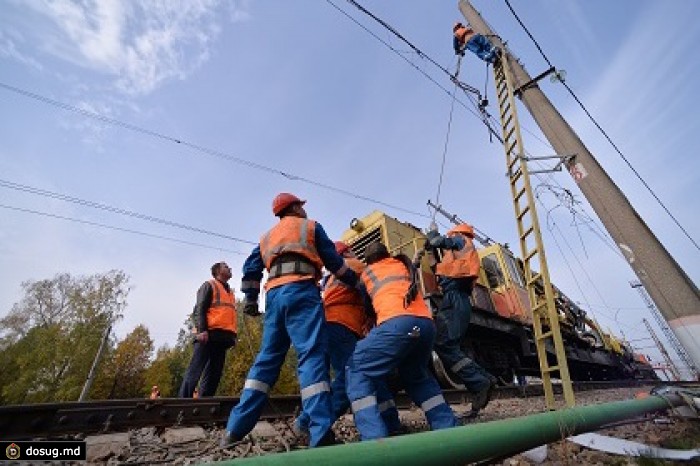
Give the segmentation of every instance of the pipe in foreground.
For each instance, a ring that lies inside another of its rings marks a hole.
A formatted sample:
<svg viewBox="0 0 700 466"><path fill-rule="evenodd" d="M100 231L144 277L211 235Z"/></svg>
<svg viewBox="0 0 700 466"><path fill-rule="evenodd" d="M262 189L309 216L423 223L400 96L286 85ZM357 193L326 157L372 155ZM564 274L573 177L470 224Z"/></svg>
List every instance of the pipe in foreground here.
<svg viewBox="0 0 700 466"><path fill-rule="evenodd" d="M353 443L331 447L319 448L220 462L216 465L238 465L253 464L260 465L305 466L311 464L355 465L379 464L383 466L446 465L458 465L513 455L544 444L560 440L570 436L595 430L605 425L635 417L647 413L664 410L684 403L681 396L670 394L664 397L658 396L573 408L502 420L378 440Z"/></svg>

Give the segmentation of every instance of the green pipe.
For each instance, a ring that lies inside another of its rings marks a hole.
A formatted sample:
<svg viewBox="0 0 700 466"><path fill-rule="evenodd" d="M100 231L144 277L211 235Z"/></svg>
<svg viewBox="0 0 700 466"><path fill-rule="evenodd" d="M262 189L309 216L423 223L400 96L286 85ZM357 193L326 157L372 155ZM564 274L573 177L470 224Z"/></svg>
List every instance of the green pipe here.
<svg viewBox="0 0 700 466"><path fill-rule="evenodd" d="M605 425L651 412L664 410L683 403L682 397L675 395L668 395L663 398L659 396L587 406L577 407L527 416L371 441L358 442L329 447L300 450L284 453L212 463L220 466L228 464L239 465L253 464L260 465L303 466L319 464L356 465L379 464L383 466L444 465L457 465L513 455L541 445L560 440L570 436L598 429Z"/></svg>

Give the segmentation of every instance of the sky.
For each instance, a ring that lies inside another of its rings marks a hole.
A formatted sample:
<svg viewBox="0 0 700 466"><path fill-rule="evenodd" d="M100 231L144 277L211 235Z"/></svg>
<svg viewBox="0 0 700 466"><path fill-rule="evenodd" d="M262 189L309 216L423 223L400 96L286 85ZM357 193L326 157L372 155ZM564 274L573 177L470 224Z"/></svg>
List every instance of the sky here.
<svg viewBox="0 0 700 466"><path fill-rule="evenodd" d="M213 263L225 259L234 269L233 286L239 288L241 266L255 241L275 223L270 204L277 192L292 192L307 200L307 213L322 224L331 238L339 238L353 217L362 217L376 209L422 228L429 226L428 198L440 204L500 242L516 245L516 226L506 178L504 149L490 139L464 94L458 93L449 131L452 85L445 74L346 1L216 0L120 2L116 1L6 0L0 10L0 313L4 316L22 296L21 282L51 278L61 272L84 275L119 269L129 275L132 288L124 316L114 330L120 339L138 324L146 324L157 345L173 344ZM697 243L700 237L696 202L700 163L693 139L700 127L695 77L700 71L700 55L691 52L700 38L700 3L692 0L665 2L646 0L592 1L510 0L513 7L569 85L639 173ZM602 226L566 172L542 179L540 213L550 271L556 285L610 329L659 361L641 319L652 319L638 293L628 285L635 276L617 251L600 238ZM700 277L700 251L675 224L560 84L545 79L540 86L693 281ZM453 72L456 62L451 43L452 24L462 18L455 2L363 0L362 5L383 19L437 63ZM534 77L548 66L503 1L473 0L476 7ZM492 78L483 63L469 53L462 62L460 78L491 97L490 112L495 115ZM17 184L188 226L179 228L19 190ZM531 155L554 154L523 107L519 109L526 148ZM573 216L546 187L573 192L580 214ZM444 151L445 171L439 184Z"/></svg>

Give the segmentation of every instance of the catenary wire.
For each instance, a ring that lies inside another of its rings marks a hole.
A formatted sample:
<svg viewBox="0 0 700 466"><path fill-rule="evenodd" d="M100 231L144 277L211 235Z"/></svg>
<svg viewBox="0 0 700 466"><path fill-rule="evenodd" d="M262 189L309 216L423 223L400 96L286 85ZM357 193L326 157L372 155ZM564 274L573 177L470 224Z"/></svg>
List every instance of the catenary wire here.
<svg viewBox="0 0 700 466"><path fill-rule="evenodd" d="M465 105L456 98L456 92L451 93L443 87L419 68L398 52L398 51L356 20L330 0L325 0L344 15L374 37L395 53L396 53L418 70L432 82L437 85L449 94L452 94L454 98L463 106ZM402 40L406 40L391 27L387 23L368 12L367 10L361 7L354 0L347 0L352 4L358 7L362 11L370 15L374 19L393 33ZM487 127L491 133L502 145L504 142L500 136L500 135L495 132L489 122L484 119L479 118ZM478 104L473 100L473 96L466 92L467 97L475 108L478 108ZM597 226L597 224L584 212L582 212L583 216L591 221ZM471 109L467 109L475 116L480 117L477 113ZM449 72L439 65L438 67L452 77ZM424 57L428 57L420 51L419 56ZM604 237L601 237L604 243L610 247L608 243L606 242ZM596 233L593 229L589 227L594 234ZM435 63L433 59L428 60ZM489 115L492 120L495 118ZM454 99L452 102L454 106ZM568 248L571 248L570 244ZM412 44L409 43L413 48Z"/></svg>
<svg viewBox="0 0 700 466"><path fill-rule="evenodd" d="M90 111L5 83L0 81L0 88L4 89L35 100L94 119L101 122L115 126L187 147L201 153L225 160L229 162L245 165L251 168L282 176L290 180L295 180L357 199L384 206L402 212L422 217L427 215L418 212L327 184L244 159L215 149L210 148L179 138L175 137Z"/></svg>
<svg viewBox="0 0 700 466"><path fill-rule="evenodd" d="M699 251L700 246L682 225L638 172L607 133L589 111L583 103L569 86L562 79L560 81L587 116L628 166L643 185L678 227ZM546 55L536 40L514 10L509 0L504 1L517 21L532 41L548 65L554 67Z"/></svg>
<svg viewBox="0 0 700 466"><path fill-rule="evenodd" d="M0 187L3 187L46 197L102 210L169 226L217 237L256 246L257 242L247 240L219 233L148 215L79 198L9 181L0 179Z"/></svg>
<svg viewBox="0 0 700 466"><path fill-rule="evenodd" d="M239 251L211 246L199 243L187 241L165 236L153 234L105 224L50 213L3 204L0 204L0 208L11 210L64 220L88 225L95 226L117 231L126 232L143 236L194 246L242 255L245 254Z"/></svg>

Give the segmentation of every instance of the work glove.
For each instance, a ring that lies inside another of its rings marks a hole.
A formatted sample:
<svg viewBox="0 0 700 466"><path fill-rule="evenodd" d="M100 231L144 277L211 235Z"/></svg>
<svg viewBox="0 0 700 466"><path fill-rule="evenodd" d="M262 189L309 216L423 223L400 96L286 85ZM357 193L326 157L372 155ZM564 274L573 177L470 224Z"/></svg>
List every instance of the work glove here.
<svg viewBox="0 0 700 466"><path fill-rule="evenodd" d="M435 230L429 230L426 235L430 246L434 248L439 246L442 240L442 238L440 234Z"/></svg>
<svg viewBox="0 0 700 466"><path fill-rule="evenodd" d="M256 301L247 301L245 302L244 303L244 308L243 312L247 315L254 317L260 316L261 312L259 311L258 302Z"/></svg>

